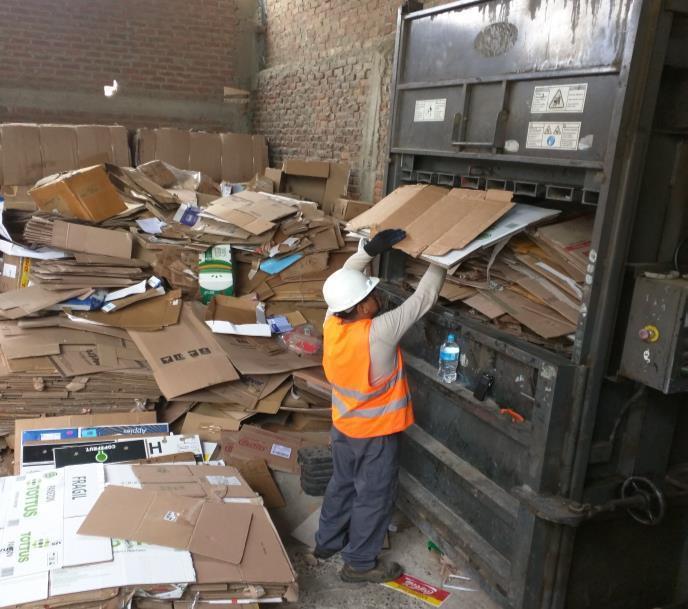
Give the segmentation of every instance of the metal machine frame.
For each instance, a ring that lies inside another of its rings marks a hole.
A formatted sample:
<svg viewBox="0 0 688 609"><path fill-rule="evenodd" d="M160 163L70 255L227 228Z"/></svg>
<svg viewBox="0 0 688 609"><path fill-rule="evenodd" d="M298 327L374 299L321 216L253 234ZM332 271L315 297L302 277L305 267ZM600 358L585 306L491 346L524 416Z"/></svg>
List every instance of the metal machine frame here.
<svg viewBox="0 0 688 609"><path fill-rule="evenodd" d="M688 523L680 484L667 490L672 500L667 508L664 491L671 469L688 460L679 440L688 430L684 395L667 396L616 376L620 337L624 335L627 298L640 265L660 265L668 260L667 234L677 242L681 230L666 228L670 222L686 225L686 184L676 177L688 170L683 144L688 140L688 113L662 102L671 88L664 68L687 50L677 67L688 72L688 3L680 1L601 0L602 9L621 11L619 54L607 65L546 67L518 72L407 80L406 71L418 73L440 51L424 50L436 30L433 45L450 50L453 29L469 11L483 11L486 23L510 24L527 7L562 4L557 0L532 3L524 0L463 0L424 10L419 2L407 2L399 12L393 65L389 163L385 179L387 193L405 182L428 182L450 186L507 188L537 204L596 205L595 224L582 312L571 359L515 338L439 305L404 339L410 378L416 391L417 424L406 434L400 504L448 554L466 557L500 603L514 609L577 608L587 606L638 609L688 598L688 583L679 571L688 554L684 546ZM513 90L524 83L549 79L597 79L614 92L599 114L585 116L606 131L600 154L506 153ZM459 328L467 360L466 373L469 386L487 367L496 378L493 396L481 403L463 386L441 386L434 378L435 349L448 329ZM456 102L442 128L442 143L406 134L409 103L405 96L434 91ZM484 137L470 137L471 92L491 83L495 125L484 119ZM407 293L394 283L403 276L402 256L388 256L383 267L389 301L398 304ZM520 426L499 415L500 408L517 405L527 416ZM658 203L652 189L666 181L678 186ZM644 223L654 209L665 220L643 233ZM663 159L664 172L650 168L652 155L667 154ZM653 564L662 572L646 575ZM473 57L455 58L469 65ZM618 545L624 536L633 541Z"/></svg>

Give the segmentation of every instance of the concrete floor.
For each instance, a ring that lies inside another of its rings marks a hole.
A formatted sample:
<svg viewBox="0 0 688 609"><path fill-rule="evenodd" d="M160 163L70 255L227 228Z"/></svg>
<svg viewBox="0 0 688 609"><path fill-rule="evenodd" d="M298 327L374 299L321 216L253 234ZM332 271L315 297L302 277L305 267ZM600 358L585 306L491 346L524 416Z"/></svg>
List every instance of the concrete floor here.
<svg viewBox="0 0 688 609"><path fill-rule="evenodd" d="M342 565L341 557L337 556L325 561L319 561L313 557L310 548L291 537L291 532L321 506L321 498L308 497L301 491L298 476L277 473L275 477L286 500L287 507L270 512L283 539L298 575L300 594L298 603L281 605L285 609L337 609L341 608L358 609L418 609L431 606L418 600L379 585L346 584L339 579L338 572ZM442 582L441 565L438 554L427 550L427 538L400 514L396 514L393 521L398 527L398 532L390 534L390 549L383 552L384 558L398 562L404 567L405 572L439 588ZM483 591L475 580L462 582L462 586L476 591L453 591L442 605L442 609L498 609L498 605ZM459 573L467 574L464 565L455 565Z"/></svg>

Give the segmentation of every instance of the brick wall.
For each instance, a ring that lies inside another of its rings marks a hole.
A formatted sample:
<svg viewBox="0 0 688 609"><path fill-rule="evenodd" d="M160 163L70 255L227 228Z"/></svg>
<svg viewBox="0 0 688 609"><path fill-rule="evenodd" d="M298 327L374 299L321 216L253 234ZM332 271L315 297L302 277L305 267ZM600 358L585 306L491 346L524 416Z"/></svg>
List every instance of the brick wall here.
<svg viewBox="0 0 688 609"><path fill-rule="evenodd" d="M235 47L237 18L236 0L1 0L0 5L0 56L3 60L0 81L0 120L26 119L58 119L62 116L89 120L118 117L138 124L190 122L196 115L211 123L223 123L223 111L210 108L222 104L223 87L233 85L236 51ZM103 85L109 84L116 78L122 88L117 97L109 100L103 96ZM200 104L195 113L191 110L193 103ZM185 112L182 103L190 107Z"/></svg>
<svg viewBox="0 0 688 609"><path fill-rule="evenodd" d="M298 157L349 162L352 169L350 196L378 200L382 194L382 183L389 114L389 89L397 10L402 0L265 0L266 16L265 53L266 67L258 73L255 92L254 128L268 136L271 148L271 163L278 166L285 158ZM426 8L442 2L425 2Z"/></svg>

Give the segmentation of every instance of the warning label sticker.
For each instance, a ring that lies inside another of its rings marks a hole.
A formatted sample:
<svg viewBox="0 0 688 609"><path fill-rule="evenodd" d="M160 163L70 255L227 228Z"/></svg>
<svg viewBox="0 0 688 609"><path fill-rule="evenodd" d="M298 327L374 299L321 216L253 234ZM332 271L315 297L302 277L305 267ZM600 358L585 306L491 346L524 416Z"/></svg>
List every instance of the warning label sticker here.
<svg viewBox="0 0 688 609"><path fill-rule="evenodd" d="M531 106L531 113L537 114L552 113L580 113L584 112L588 83L581 83L579 84L548 86L537 86L534 90Z"/></svg>
<svg viewBox="0 0 688 609"><path fill-rule="evenodd" d="M577 150L581 127L581 122L530 122L528 128L526 148L538 149Z"/></svg>
<svg viewBox="0 0 688 609"><path fill-rule="evenodd" d="M441 99L417 100L415 105L414 122L442 122L445 118L446 104L447 98Z"/></svg>

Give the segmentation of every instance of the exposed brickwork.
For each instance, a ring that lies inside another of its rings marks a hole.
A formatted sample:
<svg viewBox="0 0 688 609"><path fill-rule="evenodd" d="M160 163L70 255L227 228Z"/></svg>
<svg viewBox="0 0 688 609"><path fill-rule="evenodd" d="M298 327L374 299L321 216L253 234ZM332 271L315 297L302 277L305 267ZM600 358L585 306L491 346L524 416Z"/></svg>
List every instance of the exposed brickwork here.
<svg viewBox="0 0 688 609"><path fill-rule="evenodd" d="M258 74L254 111L254 128L268 136L271 147L271 162L277 166L286 158L295 156L326 160L347 160L352 166L350 196L370 196L371 180L364 177L365 172L373 171L374 199L381 198L389 111L389 89L396 17L400 0L265 0L267 16L266 41L266 68ZM443 3L435 1L425 3L426 7Z"/></svg>
<svg viewBox="0 0 688 609"><path fill-rule="evenodd" d="M224 85L232 85L236 53L233 33L237 23L235 0L1 0L0 5L0 56L3 60L0 87L7 88L102 94L102 86L116 79L120 82L122 95L221 103ZM6 115L17 114L17 109L7 108Z"/></svg>

